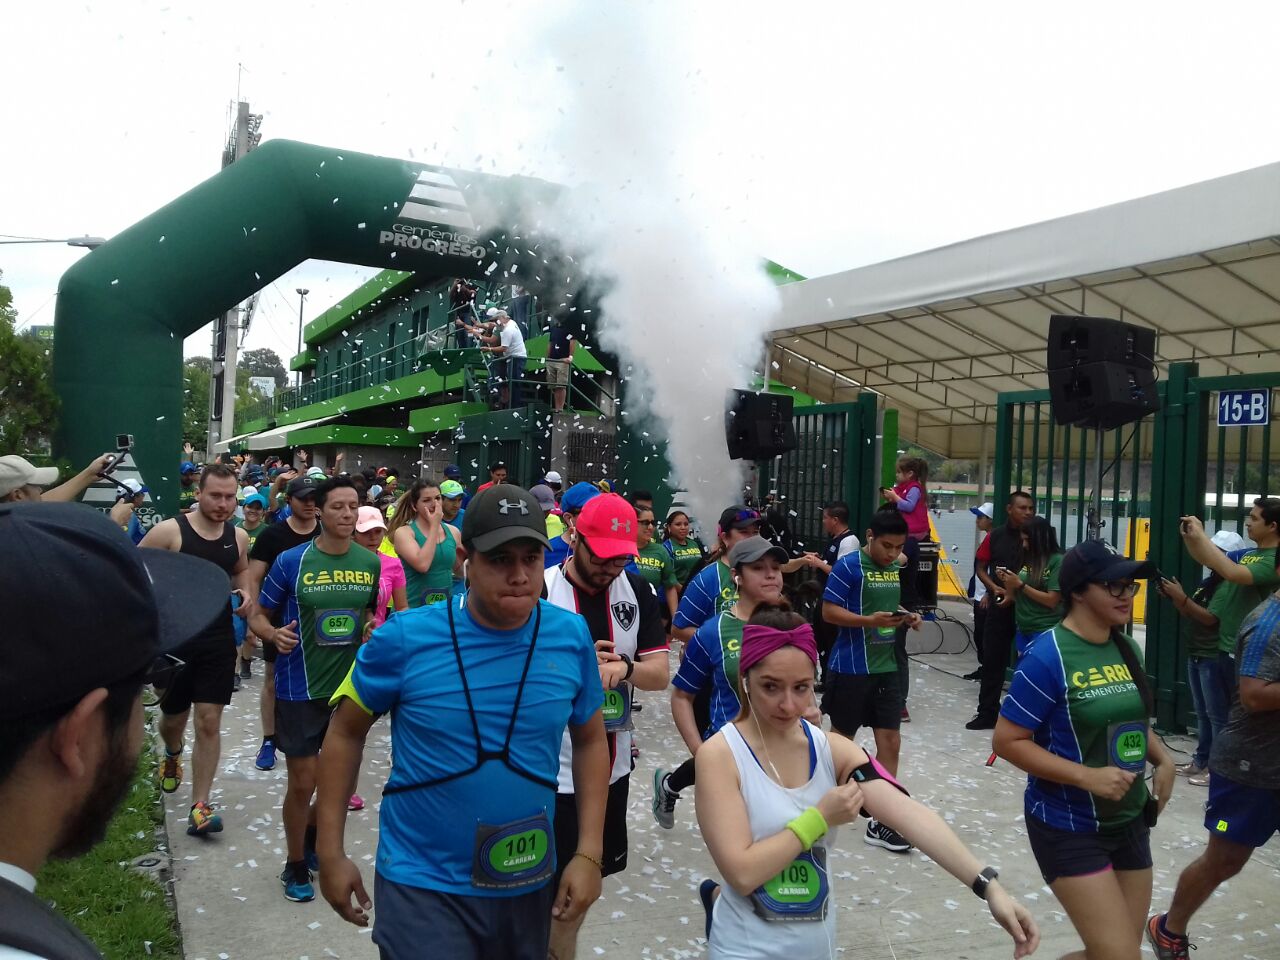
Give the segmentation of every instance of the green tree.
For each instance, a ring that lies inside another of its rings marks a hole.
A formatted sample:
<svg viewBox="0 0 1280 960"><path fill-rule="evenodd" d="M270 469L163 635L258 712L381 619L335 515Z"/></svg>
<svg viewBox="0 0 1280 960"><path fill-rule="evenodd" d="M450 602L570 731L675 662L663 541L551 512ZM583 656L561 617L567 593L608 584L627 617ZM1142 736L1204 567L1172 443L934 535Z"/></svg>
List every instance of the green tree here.
<svg viewBox="0 0 1280 960"><path fill-rule="evenodd" d="M191 443L199 449L203 449L206 441L209 421L209 402L212 362L209 357L198 356L185 359L183 367L184 390L183 405L183 441Z"/></svg>
<svg viewBox="0 0 1280 960"><path fill-rule="evenodd" d="M17 315L9 288L0 283L0 455L15 454L48 453L55 428L60 403L52 385L52 352L47 344L33 336L16 332Z"/></svg>
<svg viewBox="0 0 1280 960"><path fill-rule="evenodd" d="M260 348L247 351L240 357L239 369L247 371L247 376L258 377L272 377L275 381L277 389L285 388L288 380L288 376L282 361L276 352L268 348Z"/></svg>
<svg viewBox="0 0 1280 960"><path fill-rule="evenodd" d="M207 440L209 422L209 410L212 363L210 357L196 356L184 360L183 440L202 450ZM249 385L249 377L255 375L243 366L238 366L237 373L236 405L237 419L243 419L240 413L263 399L263 394Z"/></svg>

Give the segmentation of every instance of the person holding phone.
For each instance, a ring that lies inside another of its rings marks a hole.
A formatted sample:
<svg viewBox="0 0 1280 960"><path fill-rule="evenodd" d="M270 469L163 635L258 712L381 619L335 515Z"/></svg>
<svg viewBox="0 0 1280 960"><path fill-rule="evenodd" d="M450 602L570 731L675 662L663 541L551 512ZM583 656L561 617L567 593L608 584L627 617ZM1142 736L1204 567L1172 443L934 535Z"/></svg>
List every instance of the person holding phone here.
<svg viewBox="0 0 1280 960"><path fill-rule="evenodd" d="M1059 581L1059 574L1063 555L1059 546L1055 529L1046 517L1033 516L1022 529L1023 565L1017 573L1002 566L997 569L998 578L1005 591L1014 597L1015 643L1018 659L1022 657L1034 638L1060 621L1064 612Z"/></svg>
<svg viewBox="0 0 1280 960"><path fill-rule="evenodd" d="M1189 762L1176 768L1179 774L1187 777L1190 785L1207 786L1209 781L1208 762L1214 740L1227 723L1234 682L1233 658L1219 649L1220 622L1212 609L1214 597L1224 581L1219 573L1211 572L1189 596L1178 581L1161 576L1156 589L1169 601L1186 624L1188 684L1197 718L1197 744ZM1235 531L1219 530L1210 541L1225 554L1244 549L1245 541Z"/></svg>
<svg viewBox="0 0 1280 960"><path fill-rule="evenodd" d="M893 777L897 775L901 745L900 730L904 705L902 684L895 652L895 641L900 625L918 629L922 618L901 608L900 574L897 560L907 538L907 522L896 509L882 509L873 514L863 548L836 561L823 594L822 618L839 630L829 658L821 710L830 716L833 729L851 739L860 727L872 727L879 762ZM907 852L911 844L890 827L873 819L868 822L864 841L895 852Z"/></svg>
<svg viewBox="0 0 1280 960"><path fill-rule="evenodd" d="M1126 559L1101 540L1088 540L1074 547L1063 559L1059 579L1068 607L1063 621L1037 638L1019 664L992 737L995 753L1028 773L1024 814L1030 845L1043 876L1080 935L1087 956L1137 956L1152 895L1151 826L1171 796L1174 779L1173 761L1148 724L1155 704L1136 643L1121 631L1130 618L1138 579L1154 575L1153 563ZM1143 775L1149 762L1155 768L1150 792Z"/></svg>

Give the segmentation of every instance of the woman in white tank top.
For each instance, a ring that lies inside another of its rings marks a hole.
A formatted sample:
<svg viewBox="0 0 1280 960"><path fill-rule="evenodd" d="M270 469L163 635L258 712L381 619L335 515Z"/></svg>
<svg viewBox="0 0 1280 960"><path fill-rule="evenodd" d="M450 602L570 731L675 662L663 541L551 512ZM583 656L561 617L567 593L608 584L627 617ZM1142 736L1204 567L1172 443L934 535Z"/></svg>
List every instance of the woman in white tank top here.
<svg viewBox="0 0 1280 960"><path fill-rule="evenodd" d="M864 810L894 829L986 900L991 914L1015 939L1015 959L1031 954L1039 943L1039 932L1027 909L1013 901L996 880L994 869L983 867L936 814L916 801L852 741L823 731L802 718L811 704L817 654L812 628L783 604L758 606L744 632L740 656L741 715L701 746L696 755L696 809L703 838L726 883L723 889L708 881L703 884L704 905L714 898L708 954L714 960L832 960L836 955L834 892L826 864L837 825L851 822Z"/></svg>

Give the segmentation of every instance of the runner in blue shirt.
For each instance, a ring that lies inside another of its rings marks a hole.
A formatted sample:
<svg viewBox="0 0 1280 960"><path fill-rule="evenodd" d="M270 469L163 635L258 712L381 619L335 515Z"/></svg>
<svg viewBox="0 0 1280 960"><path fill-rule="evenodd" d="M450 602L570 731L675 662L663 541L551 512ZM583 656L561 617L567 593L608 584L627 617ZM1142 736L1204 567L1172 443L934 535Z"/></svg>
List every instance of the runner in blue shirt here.
<svg viewBox="0 0 1280 960"><path fill-rule="evenodd" d="M675 639L688 643L701 625L733 604L738 598L727 559L728 553L734 544L747 538L759 535L761 523L759 512L735 504L722 512L717 530L718 545L713 554L714 560L690 579L681 598L673 623L672 635Z"/></svg>
<svg viewBox="0 0 1280 960"><path fill-rule="evenodd" d="M1155 704L1137 645L1121 629L1130 619L1137 580L1155 574L1154 564L1119 556L1106 541L1085 540L1064 555L1059 580L1068 610L1062 622L1035 639L1019 663L992 737L995 752L1029 774L1025 796L1025 821L1030 847L1045 880L1071 920L1089 956L1138 956L1152 891L1151 826L1171 794L1174 778L1173 761L1148 724ZM1154 768L1151 790L1143 779L1149 762Z"/></svg>
<svg viewBox="0 0 1280 960"><path fill-rule="evenodd" d="M602 877L602 840L610 761L601 712L603 696L594 646L582 618L540 600L545 542L542 511L530 493L513 485L497 484L476 495L468 509L461 536L468 555L468 591L443 603L399 613L371 635L335 698L337 705L321 759L317 821L322 894L345 920L364 926L371 904L358 868L344 854L343 836L347 806L367 735L378 713L391 713L393 765L382 803L374 890L379 910L373 937L385 956L435 955L474 960L496 957L546 960L552 918L573 922L599 896ZM579 824L578 848L564 869L559 889L549 882L556 870L553 823L561 741L567 725L573 747L573 777Z"/></svg>
<svg viewBox="0 0 1280 960"><path fill-rule="evenodd" d="M901 746L900 727L905 706L904 686L895 654L895 640L900 626L920 627L920 616L902 609L898 560L908 536L907 522L897 509L883 509L872 515L863 548L839 559L833 567L824 592L822 614L824 621L839 628L829 659L821 710L830 716L833 730L851 738L861 726L873 729L877 761L896 777ZM906 840L873 818L868 823L864 841L897 853L911 849Z"/></svg>
<svg viewBox="0 0 1280 960"><path fill-rule="evenodd" d="M673 829L675 805L681 791L694 784L694 756L702 743L737 716L742 708L738 698L738 658L745 624L759 603L778 604L782 594L782 566L789 560L786 551L758 535L735 543L727 558L737 598L735 602L699 627L689 644L673 683L670 712L692 756L674 771L658 768L653 777L652 813L660 827ZM695 716L694 699L706 690L710 695L709 722L700 724Z"/></svg>

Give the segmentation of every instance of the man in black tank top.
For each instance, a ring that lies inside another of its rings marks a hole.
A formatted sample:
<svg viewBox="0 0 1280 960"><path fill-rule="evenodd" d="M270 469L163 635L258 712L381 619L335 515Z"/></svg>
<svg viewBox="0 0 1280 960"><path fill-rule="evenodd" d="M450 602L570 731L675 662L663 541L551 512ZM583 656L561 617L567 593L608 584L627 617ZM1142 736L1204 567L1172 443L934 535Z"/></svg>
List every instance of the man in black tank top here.
<svg viewBox="0 0 1280 960"><path fill-rule="evenodd" d="M188 834L205 835L222 831L221 817L210 808L209 797L220 754L220 725L223 708L231 701L236 657L230 596L225 610L210 627L188 642L178 654L187 665L171 685L161 693L159 731L166 751L160 770L160 788L167 793L175 793L182 780L181 757L186 726L193 703L195 708L195 739L192 757L192 793ZM141 542L140 547L162 549L194 556L220 567L231 578L233 587L240 592L241 604L235 615L245 615L248 604L247 563L248 534L230 523L236 504L239 482L232 468L218 464L207 467L200 478L195 510L154 525Z"/></svg>

